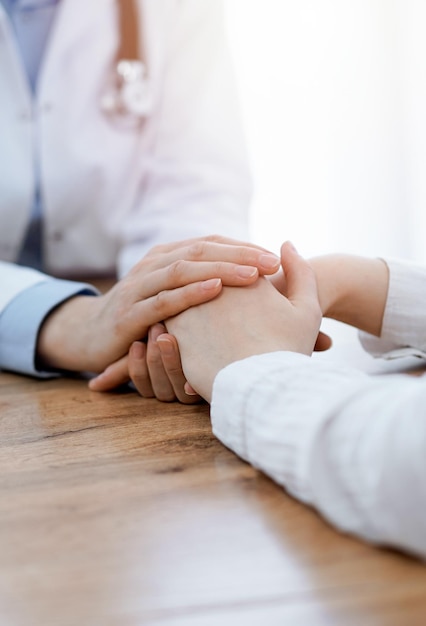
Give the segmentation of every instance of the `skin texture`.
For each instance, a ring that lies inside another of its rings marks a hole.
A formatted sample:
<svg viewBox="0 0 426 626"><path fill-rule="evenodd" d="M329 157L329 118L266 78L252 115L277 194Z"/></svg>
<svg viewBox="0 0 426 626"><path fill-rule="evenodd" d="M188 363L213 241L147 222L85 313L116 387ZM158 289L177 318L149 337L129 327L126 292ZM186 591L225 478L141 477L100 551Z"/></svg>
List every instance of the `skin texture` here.
<svg viewBox="0 0 426 626"><path fill-rule="evenodd" d="M387 265L381 260L338 254L334 254L311 259L309 264L314 273L318 288L318 297L322 315L333 318L375 335L380 335L389 282ZM95 384L94 389L99 382L98 390L107 390L132 379L139 393L146 397L156 397L162 400L169 401L177 399L182 402L189 403L200 401L200 397L186 380L183 373L178 343L175 338L168 334L162 334L165 330L164 325L158 325L148 344L139 354L139 360L135 359L133 351L119 362L111 366ZM287 260L292 245L284 244L282 248L282 270L271 278L271 282L284 297L289 295L289 277ZM330 338L319 332L315 345L316 350L328 349L331 344ZM237 290L239 300L234 303L235 309L247 311L247 307L243 307L244 297L241 290ZM200 339L189 327L187 331L191 336L195 345L200 346ZM227 320L230 314L231 307L216 314ZM197 328L195 316L193 318L194 328ZM173 321L167 326L172 329ZM254 349L254 345L249 342L249 346Z"/></svg>
<svg viewBox="0 0 426 626"><path fill-rule="evenodd" d="M54 310L46 319L40 331L37 346L37 361L39 368L78 371L101 372L111 364L126 355L134 342L146 339L151 326L190 307L207 301L217 296L224 285L245 286L257 280L259 274L276 272L279 265L279 259L262 248L216 236L196 239L156 247L107 293L99 297L83 296L72 298Z"/></svg>
<svg viewBox="0 0 426 626"><path fill-rule="evenodd" d="M184 373L191 386L210 403L214 379L220 370L235 361L254 355L280 350L311 354L314 348L322 316L326 315L370 333L380 336L389 283L389 274L387 266L382 260L343 255L331 255L314 259L308 264L296 252L291 244L287 243L282 246L282 272L270 281L261 279L246 289L226 288L216 300L186 312L167 322L168 329L176 338L179 346ZM271 282L275 284L283 295L270 292ZM160 345L169 340L164 335L160 340Z"/></svg>
<svg viewBox="0 0 426 626"><path fill-rule="evenodd" d="M312 355L322 318L314 272L306 261L301 258L290 244L285 245L283 260L287 286L287 297L283 297L264 277L245 289L226 288L214 302L201 305L167 321L167 329L174 335L178 342L185 376L193 388L210 403L214 379L219 371L231 363L253 355L283 350Z"/></svg>
<svg viewBox="0 0 426 626"><path fill-rule="evenodd" d="M310 263L315 273L319 287L319 294L322 311L324 316L335 319L376 336L380 337L389 284L389 271L385 262L380 259L373 259L341 254L334 254L311 259Z"/></svg>
<svg viewBox="0 0 426 626"><path fill-rule="evenodd" d="M200 401L201 394L194 392L194 385L186 383L179 352L180 345L172 335L164 333L166 329L163 325L157 325L146 348L137 348L137 359L133 347L130 354L108 368L101 376L90 383L92 389L103 391L132 380L141 395L167 401L178 399L182 402L189 403ZM263 279L244 289L225 290L218 300L218 306L207 309L212 312L212 318L206 326L206 331L214 343L216 339L222 355L227 352L220 342L220 328L226 328L229 320L236 316L239 321L233 329L235 345L241 345L241 352L238 358L258 353L283 349L278 339L282 330L282 321L268 327L274 331L267 334L265 327L265 319L262 312L263 306L267 301L271 311L271 319L286 319L284 311L290 312L288 301L267 280ZM311 290L310 294L311 314L321 317L316 291L315 277L309 265L298 256L291 244L286 244L285 248L287 253L282 260L286 268L287 281L289 288L293 270L287 261L287 257L293 255L298 261L298 272L304 274ZM186 332L197 349L202 343L199 331L198 319L204 311L199 305L185 319L192 319L191 324L186 326ZM318 340L319 324L313 342L310 337L304 351L309 354L317 343L323 348L329 347L329 338L322 334ZM239 336L238 328L245 329L245 319L250 320L251 335L245 338ZM166 325L174 334L175 320L167 320ZM302 327L294 336L298 334L305 336L305 332ZM219 306L226 294L226 304ZM202 369L204 374L207 365L203 364ZM246 344L247 352L242 349Z"/></svg>

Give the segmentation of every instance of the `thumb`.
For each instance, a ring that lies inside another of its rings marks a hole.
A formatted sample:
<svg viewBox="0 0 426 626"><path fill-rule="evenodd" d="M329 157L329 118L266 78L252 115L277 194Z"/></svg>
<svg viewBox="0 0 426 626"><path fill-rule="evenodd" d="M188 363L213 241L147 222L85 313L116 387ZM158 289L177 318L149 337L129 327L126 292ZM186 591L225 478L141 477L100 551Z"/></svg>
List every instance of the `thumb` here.
<svg viewBox="0 0 426 626"><path fill-rule="evenodd" d="M319 332L315 345L314 349L316 352L320 352L329 350L332 346L332 338L328 335L322 332Z"/></svg>
<svg viewBox="0 0 426 626"><path fill-rule="evenodd" d="M128 354L117 361L108 366L104 371L89 381L88 385L90 390L100 392L108 391L125 384L130 381L128 365Z"/></svg>
<svg viewBox="0 0 426 626"><path fill-rule="evenodd" d="M281 246L281 261L287 285L287 291L286 295L289 301L295 304L309 304L318 303L318 297L316 280L314 272L307 261L300 256L291 242L287 241Z"/></svg>

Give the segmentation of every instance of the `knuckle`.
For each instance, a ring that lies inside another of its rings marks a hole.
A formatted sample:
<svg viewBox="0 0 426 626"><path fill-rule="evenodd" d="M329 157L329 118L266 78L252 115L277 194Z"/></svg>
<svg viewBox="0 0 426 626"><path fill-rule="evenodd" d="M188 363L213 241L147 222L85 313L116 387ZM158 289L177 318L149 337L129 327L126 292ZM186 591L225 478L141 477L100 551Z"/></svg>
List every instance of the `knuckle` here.
<svg viewBox="0 0 426 626"><path fill-rule="evenodd" d="M184 260L177 260L169 266L167 271L169 280L173 283L180 282L184 275L187 264Z"/></svg>
<svg viewBox="0 0 426 626"><path fill-rule="evenodd" d="M150 380L149 376L146 372L142 373L143 372L132 373L131 378L132 382L134 383L137 388L140 388L145 390L149 388L150 384Z"/></svg>
<svg viewBox="0 0 426 626"><path fill-rule="evenodd" d="M227 269L227 265L223 262L219 261L215 261L217 262L214 262L213 267L214 274L218 276L222 276L226 269Z"/></svg>
<svg viewBox="0 0 426 626"><path fill-rule="evenodd" d="M139 390L141 389L146 390L150 388L151 383L147 367L146 361L145 360L143 367L136 370L133 368L129 368L129 373L132 381Z"/></svg>
<svg viewBox="0 0 426 626"><path fill-rule="evenodd" d="M201 241L194 243L189 247L188 252L188 256L190 259L195 261L200 260L205 256L206 250L208 244L204 241Z"/></svg>
<svg viewBox="0 0 426 626"><path fill-rule="evenodd" d="M129 372L131 380L134 386L140 395L145 398L150 398L154 397L154 393L152 387L147 365L146 359L145 359L142 366L136 368L129 368Z"/></svg>
<svg viewBox="0 0 426 626"><path fill-rule="evenodd" d="M157 394L157 399L163 402L167 402L170 403L175 401L177 396L173 393L175 392L167 391L158 391Z"/></svg>
<svg viewBox="0 0 426 626"><path fill-rule="evenodd" d="M148 368L148 370L153 370L157 368L162 362L161 357L161 355L157 349L153 349L155 350L148 350L146 359Z"/></svg>
<svg viewBox="0 0 426 626"><path fill-rule="evenodd" d="M174 358L174 362L173 363L169 363L169 361L166 365L167 367L167 371L169 378L174 379L179 379L183 376L182 369L180 363L176 363L176 354L172 357Z"/></svg>
<svg viewBox="0 0 426 626"><path fill-rule="evenodd" d="M220 235L216 234L212 234L206 237L206 241L210 242L217 243L224 241L224 237Z"/></svg>
<svg viewBox="0 0 426 626"><path fill-rule="evenodd" d="M168 301L168 292L163 290L154 296L153 303L153 307L155 312L161 317L167 309Z"/></svg>
<svg viewBox="0 0 426 626"><path fill-rule="evenodd" d="M149 390L143 389L142 390L138 389L140 396L148 399L149 398L154 398L155 396L154 392ZM138 387L136 384L135 382L135 386Z"/></svg>
<svg viewBox="0 0 426 626"><path fill-rule="evenodd" d="M158 244L151 248L148 253L147 256L153 256L158 254L162 254L165 248L165 245L163 244Z"/></svg>

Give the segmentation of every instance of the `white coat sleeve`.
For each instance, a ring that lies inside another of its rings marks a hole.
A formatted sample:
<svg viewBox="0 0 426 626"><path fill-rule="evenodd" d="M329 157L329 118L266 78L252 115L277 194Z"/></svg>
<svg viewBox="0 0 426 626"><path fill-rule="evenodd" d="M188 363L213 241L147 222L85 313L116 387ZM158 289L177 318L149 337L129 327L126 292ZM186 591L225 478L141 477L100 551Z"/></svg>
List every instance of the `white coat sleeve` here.
<svg viewBox="0 0 426 626"><path fill-rule="evenodd" d="M399 548L426 558L426 396L426 379L402 375L372 376L325 361L321 362L302 355L285 352L277 352L254 357L232 364L220 372L215 380L211 413L214 433L221 441L244 459L270 476L297 498L319 510L329 521L340 529L375 543Z"/></svg>
<svg viewBox="0 0 426 626"><path fill-rule="evenodd" d="M145 133L151 137L149 154L142 155L140 192L133 209L121 226L122 247L119 259L119 274L122 275L153 246L165 242L212 234L219 234L246 240L249 236L248 213L251 196L251 180L233 70L226 35L221 0L181 0L176 2L169 35L161 93L153 115L147 122Z"/></svg>

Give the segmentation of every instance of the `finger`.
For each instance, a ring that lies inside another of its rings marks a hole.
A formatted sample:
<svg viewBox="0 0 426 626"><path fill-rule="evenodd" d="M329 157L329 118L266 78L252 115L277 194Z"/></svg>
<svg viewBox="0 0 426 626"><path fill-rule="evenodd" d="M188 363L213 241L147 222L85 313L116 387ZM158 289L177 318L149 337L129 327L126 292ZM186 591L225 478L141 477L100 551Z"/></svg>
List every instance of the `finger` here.
<svg viewBox="0 0 426 626"><path fill-rule="evenodd" d="M147 363L147 347L145 343L137 341L131 345L129 350L128 365L129 377L139 394L145 398L153 398L155 395L150 379L150 375Z"/></svg>
<svg viewBox="0 0 426 626"><path fill-rule="evenodd" d="M290 242L285 242L281 249L281 259L287 286L287 298L294 304L318 304L317 286L315 275L309 264L299 255L294 247Z"/></svg>
<svg viewBox="0 0 426 626"><path fill-rule="evenodd" d="M279 269L280 263L280 259L276 255L262 249L248 245L230 245L203 241L199 241L190 245L183 251L177 251L170 254L176 259L182 258L182 252L185 259L198 262L203 261L217 261L228 262L241 265L257 267L261 274L270 274L274 273Z"/></svg>
<svg viewBox="0 0 426 626"><path fill-rule="evenodd" d="M183 372L178 345L176 338L174 336L164 333L157 338L157 344L160 350L164 368L173 387L175 395L181 403L188 404L194 404L203 400L192 388L187 382Z"/></svg>
<svg viewBox="0 0 426 626"><path fill-rule="evenodd" d="M330 336L322 332L319 332L315 345L314 350L318 352L321 351L325 351L331 348L332 346L332 340Z"/></svg>
<svg viewBox="0 0 426 626"><path fill-rule="evenodd" d="M198 395L196 391L193 388L187 381L184 386L184 390L186 394L190 396L194 396ZM203 399L200 395L201 400L203 400Z"/></svg>
<svg viewBox="0 0 426 626"><path fill-rule="evenodd" d="M164 367L160 348L157 342L157 338L166 331L164 324L157 324L150 328L148 336L147 357L147 363L150 379L155 396L161 401L166 402L176 401L176 397L173 386Z"/></svg>
<svg viewBox="0 0 426 626"><path fill-rule="evenodd" d="M131 343L135 337L145 337L150 327L164 320L174 316L193 306L209 301L220 293L222 286L220 279L209 279L211 280L191 284L175 289L167 291L162 291L156 295L134 304L120 317L117 323L117 333Z"/></svg>
<svg viewBox="0 0 426 626"><path fill-rule="evenodd" d="M158 245L149 252L147 256L148 256L170 252L180 248L187 247L200 242L216 243L225 245L238 246L238 247L243 246L253 248L265 252L270 252L267 249L251 242L243 241L219 235L207 235L209 236L191 238Z"/></svg>
<svg viewBox="0 0 426 626"><path fill-rule="evenodd" d="M255 282L259 276L259 272L256 267L250 266L240 265L228 262L216 261L207 262L203 261L197 262L182 260L178 260L163 268L158 269L148 273L144 279L140 289L140 295L144 298L150 297L161 291L175 289L192 283L199 282L211 279L221 279L223 285L230 286L246 286Z"/></svg>
<svg viewBox="0 0 426 626"><path fill-rule="evenodd" d="M142 268L145 274L147 259L149 260L149 265L152 270L163 268L168 266L179 260L183 260L195 262L215 262L219 261L226 262L238 265L256 267L261 274L273 274L279 269L280 263L280 259L275 255L261 248L251 245L231 245L203 240L196 240L195 242L184 246L177 247L166 252L149 255L140 261L130 272L131 275L137 274Z"/></svg>
<svg viewBox="0 0 426 626"><path fill-rule="evenodd" d="M89 381L88 385L91 390L101 392L108 391L127 383L130 381L128 366L128 357L127 355L109 366L100 374Z"/></svg>
<svg viewBox="0 0 426 626"><path fill-rule="evenodd" d="M281 268L281 270L273 275L268 277L269 282L283 295L286 296L286 290L287 288L286 281L284 273Z"/></svg>

